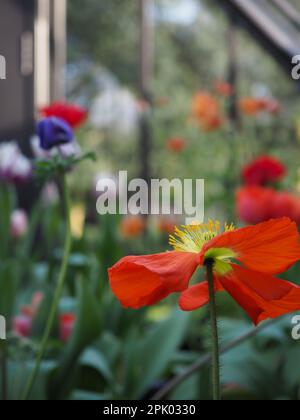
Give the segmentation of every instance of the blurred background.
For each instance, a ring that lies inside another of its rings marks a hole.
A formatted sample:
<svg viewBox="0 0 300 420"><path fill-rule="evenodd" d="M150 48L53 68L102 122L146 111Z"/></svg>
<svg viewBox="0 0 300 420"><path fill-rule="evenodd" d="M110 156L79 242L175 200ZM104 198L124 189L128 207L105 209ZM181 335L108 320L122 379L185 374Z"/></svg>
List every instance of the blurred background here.
<svg viewBox="0 0 300 420"><path fill-rule="evenodd" d="M6 80L0 80L1 111L0 116L0 231L1 235L0 254L0 313L7 318L8 338L5 354L1 360L2 379L0 389L2 399L18 399L30 371L46 319L62 254L64 224L56 182L40 185L26 169L35 153L31 146L37 120L46 114L45 107L62 102L76 104L86 116L76 126L76 137L83 151L95 151L97 161L84 163L69 175L72 197L71 223L74 240L67 281L56 324L33 394L35 399L155 399L168 383L209 351L208 315L205 308L190 314L179 312L176 296L154 307L136 311L124 310L113 296L108 286L107 269L124 255L157 253L168 249L168 235L184 221L178 216L143 217L99 216L96 211L96 182L104 178L116 179L120 170L127 170L131 178L205 179L205 217L234 223L238 226L260 222L273 217L288 216L300 224L300 125L299 82L292 78L292 58L300 53L300 6L297 0L168 0L0 0L0 53L6 60ZM299 341L291 340L291 316L285 316L233 349L222 358L223 397L227 399L300 399ZM230 297L220 293L218 303L222 343L226 344L252 331L250 321ZM197 369L165 393L168 399L209 399L209 364ZM7 177L9 145L17 149L20 171L16 176ZM300 268L297 264L283 277L300 284Z"/></svg>

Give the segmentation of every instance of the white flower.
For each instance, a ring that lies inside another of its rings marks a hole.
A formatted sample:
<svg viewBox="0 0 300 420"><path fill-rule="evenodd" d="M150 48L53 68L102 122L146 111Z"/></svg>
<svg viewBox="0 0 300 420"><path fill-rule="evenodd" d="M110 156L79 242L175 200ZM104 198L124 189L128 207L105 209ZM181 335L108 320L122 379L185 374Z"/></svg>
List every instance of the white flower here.
<svg viewBox="0 0 300 420"><path fill-rule="evenodd" d="M31 139L31 148L34 155L37 159L50 159L54 157L59 155L63 158L74 157L80 157L81 153L81 149L79 144L75 140L71 143L69 143L55 147L53 147L50 151L46 151L40 147L40 140L38 136L33 136Z"/></svg>
<svg viewBox="0 0 300 420"><path fill-rule="evenodd" d="M70 143L63 145L57 147L58 153L64 158L73 157L77 158L81 156L82 153L80 145L74 140L72 143Z"/></svg>
<svg viewBox="0 0 300 420"><path fill-rule="evenodd" d="M135 96L127 89L113 87L115 88L108 89L99 95L95 100L90 112L90 122L95 128L102 129L110 129L114 131L118 134L121 134L129 137L137 127L139 118L139 109Z"/></svg>
<svg viewBox="0 0 300 420"><path fill-rule="evenodd" d="M23 181L27 180L30 176L32 170L30 161L23 155L19 147L15 141L0 143L0 178L10 182L14 182Z"/></svg>

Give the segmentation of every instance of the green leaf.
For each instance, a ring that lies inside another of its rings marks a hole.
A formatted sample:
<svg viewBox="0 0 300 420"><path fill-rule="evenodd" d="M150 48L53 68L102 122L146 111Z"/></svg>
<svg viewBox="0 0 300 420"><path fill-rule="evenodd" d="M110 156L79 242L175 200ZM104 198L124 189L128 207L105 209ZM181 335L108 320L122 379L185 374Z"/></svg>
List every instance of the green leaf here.
<svg viewBox="0 0 300 420"><path fill-rule="evenodd" d="M94 369L98 371L108 382L113 382L113 374L110 368L108 360L97 350L93 348L88 348L82 355L80 359L80 364Z"/></svg>
<svg viewBox="0 0 300 420"><path fill-rule="evenodd" d="M288 388L292 388L298 386L300 386L300 374L298 366L299 366L300 356L300 346L296 344L296 345L287 350L285 354L285 361L283 367L283 376L286 382L287 385L288 383Z"/></svg>
<svg viewBox="0 0 300 420"><path fill-rule="evenodd" d="M8 398L10 400L18 400L20 397L30 374L35 365L34 361L25 361L9 361L7 365ZM52 361L43 361L40 366L39 373L36 379L31 395L33 400L47 400L47 387L49 376L56 366L56 362ZM1 388L1 383L0 386L0 396L2 391Z"/></svg>
<svg viewBox="0 0 300 420"><path fill-rule="evenodd" d="M18 280L19 276L17 275L18 267L15 261L2 261L0 267L0 291L1 289L0 298L0 314L8 320L10 319L13 312L15 303L16 295L18 287Z"/></svg>
<svg viewBox="0 0 300 420"><path fill-rule="evenodd" d="M91 289L86 279L80 279L78 286L78 297L79 305L77 315L77 319L72 336L66 347L60 362L59 368L51 380L50 392L53 399L58 399L65 398L70 393L76 374L76 369L79 358L83 350L96 340L99 336L101 332L102 324L99 308L99 304L91 290Z"/></svg>
<svg viewBox="0 0 300 420"><path fill-rule="evenodd" d="M137 343L137 357L131 362L138 366L140 370L140 374L139 379L135 385L135 397L141 397L154 382L156 380L165 372L182 342L186 332L189 318L189 314L176 310L169 319L160 323L153 328L140 343Z"/></svg>
<svg viewBox="0 0 300 420"><path fill-rule="evenodd" d="M75 390L72 394L70 398L70 400L94 401L111 400L112 398L113 397L109 394L100 394L92 392L88 392L83 390Z"/></svg>

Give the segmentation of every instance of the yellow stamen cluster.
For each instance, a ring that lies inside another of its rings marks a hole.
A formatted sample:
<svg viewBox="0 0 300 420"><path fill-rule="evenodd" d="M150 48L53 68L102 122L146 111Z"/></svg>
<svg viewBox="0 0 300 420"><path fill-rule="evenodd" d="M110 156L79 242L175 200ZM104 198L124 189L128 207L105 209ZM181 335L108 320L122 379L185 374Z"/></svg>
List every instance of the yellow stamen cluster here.
<svg viewBox="0 0 300 420"><path fill-rule="evenodd" d="M170 235L169 240L169 244L174 247L176 251L188 252L192 252L196 253L200 252L204 244L212 239L222 232L226 232L235 230L234 224L228 225L226 222L223 229L221 229L221 225L219 221L214 221L210 220L206 223L189 225L184 226L180 229L176 227L175 230L174 235Z"/></svg>

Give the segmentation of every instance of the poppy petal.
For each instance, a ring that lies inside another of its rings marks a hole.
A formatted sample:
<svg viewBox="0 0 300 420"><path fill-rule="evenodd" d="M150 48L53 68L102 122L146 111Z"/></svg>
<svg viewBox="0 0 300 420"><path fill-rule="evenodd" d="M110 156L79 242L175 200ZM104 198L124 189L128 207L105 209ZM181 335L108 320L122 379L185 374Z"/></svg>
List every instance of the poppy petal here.
<svg viewBox="0 0 300 420"><path fill-rule="evenodd" d="M151 305L161 300L173 292L180 292L187 288L189 281L197 267L196 254L185 252L178 252L175 251L145 256L129 256L122 259L115 265L109 269L109 279L112 290L123 306L136 309L147 305Z"/></svg>
<svg viewBox="0 0 300 420"><path fill-rule="evenodd" d="M190 311L195 310L205 305L209 302L209 297L208 282L206 281L190 287L181 293L179 300L179 305L182 310L186 311ZM215 292L224 290L220 282L215 278Z"/></svg>
<svg viewBox="0 0 300 420"><path fill-rule="evenodd" d="M300 287L291 283L274 277L268 274L252 271L236 265L232 265L232 271L225 276L219 279L225 289L247 313L256 325L262 321L269 318L275 318L294 311L300 310Z"/></svg>
<svg viewBox="0 0 300 420"><path fill-rule="evenodd" d="M202 265L205 252L211 248L229 248L236 253L236 259L250 269L264 273L277 274L285 271L293 264L300 259L300 250L299 235L296 224L288 218L284 217L285 218L275 219L255 225L224 233L216 237L207 243L203 248L200 255L200 262Z"/></svg>

